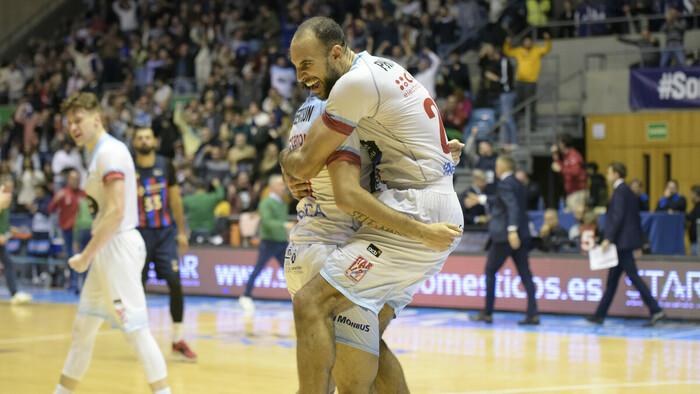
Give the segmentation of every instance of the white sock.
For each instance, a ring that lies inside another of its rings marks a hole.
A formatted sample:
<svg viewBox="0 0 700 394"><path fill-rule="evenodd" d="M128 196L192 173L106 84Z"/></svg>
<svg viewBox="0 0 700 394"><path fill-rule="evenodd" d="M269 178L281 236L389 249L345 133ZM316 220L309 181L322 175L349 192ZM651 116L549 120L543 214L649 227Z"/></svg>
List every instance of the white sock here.
<svg viewBox="0 0 700 394"><path fill-rule="evenodd" d="M173 333L172 338L174 343L177 343L181 341L184 337L184 326L182 322L178 323L174 323L173 326Z"/></svg>
<svg viewBox="0 0 700 394"><path fill-rule="evenodd" d="M171 394L171 390L170 387L169 387L159 390L153 392L153 394Z"/></svg>
<svg viewBox="0 0 700 394"><path fill-rule="evenodd" d="M54 394L71 394L72 392L72 391L66 388L59 383L56 388L54 392Z"/></svg>

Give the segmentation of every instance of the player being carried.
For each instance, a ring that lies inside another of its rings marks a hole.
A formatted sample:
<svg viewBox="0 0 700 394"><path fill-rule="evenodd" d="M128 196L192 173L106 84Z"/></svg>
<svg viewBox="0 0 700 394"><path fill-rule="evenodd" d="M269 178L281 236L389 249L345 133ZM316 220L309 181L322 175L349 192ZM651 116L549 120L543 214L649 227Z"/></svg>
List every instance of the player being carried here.
<svg viewBox="0 0 700 394"><path fill-rule="evenodd" d="M397 314L408 304L421 284L438 272L461 236L462 214L460 205L452 186L454 164L437 108L423 87L400 66L389 60L373 57L367 53L355 54L348 48L341 28L331 19L318 17L307 20L299 27L292 41L291 58L297 69L297 78L321 99L328 99L326 109L310 128L301 148L281 152L280 161L289 178L312 179L328 164L335 202L339 208L364 224L340 246L334 247L320 270L294 297L294 310L297 335L297 360L301 393L320 393L327 389L336 354L333 318L349 308L363 311L361 326L378 327L378 316L386 304ZM379 360L380 336L374 334L366 351L354 352L349 362L342 367L351 376L354 391L370 392L380 364ZM360 166L341 145L350 143L353 137L361 141L376 169L375 178L384 182L388 189L371 194L360 186ZM312 192L316 195L316 183L312 180Z"/></svg>

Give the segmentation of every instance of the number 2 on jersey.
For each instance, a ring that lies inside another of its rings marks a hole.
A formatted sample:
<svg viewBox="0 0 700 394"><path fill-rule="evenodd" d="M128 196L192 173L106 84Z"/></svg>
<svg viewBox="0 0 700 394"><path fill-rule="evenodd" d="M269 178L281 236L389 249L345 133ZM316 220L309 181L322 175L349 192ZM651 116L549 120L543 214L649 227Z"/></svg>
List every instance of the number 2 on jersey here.
<svg viewBox="0 0 700 394"><path fill-rule="evenodd" d="M440 128L439 132L440 136L441 146L444 153L449 154L451 153L447 140L445 129L439 112L437 106L432 99L429 97L424 100L424 108L430 120L437 116ZM434 106L435 110L432 110Z"/></svg>

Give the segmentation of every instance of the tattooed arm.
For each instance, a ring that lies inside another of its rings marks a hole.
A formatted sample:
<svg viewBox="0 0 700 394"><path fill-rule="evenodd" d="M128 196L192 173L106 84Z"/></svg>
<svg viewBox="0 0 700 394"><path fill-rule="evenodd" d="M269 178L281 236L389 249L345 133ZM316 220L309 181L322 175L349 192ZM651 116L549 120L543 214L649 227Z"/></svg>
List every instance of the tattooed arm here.
<svg viewBox="0 0 700 394"><path fill-rule="evenodd" d="M394 234L403 235L422 242L428 248L441 251L446 250L455 238L461 234L461 229L456 225L449 223L439 223L427 224L417 221L406 215L393 209L381 202L360 186L360 167L354 162L338 160L329 163L328 168L332 183L336 203L339 208L364 224Z"/></svg>

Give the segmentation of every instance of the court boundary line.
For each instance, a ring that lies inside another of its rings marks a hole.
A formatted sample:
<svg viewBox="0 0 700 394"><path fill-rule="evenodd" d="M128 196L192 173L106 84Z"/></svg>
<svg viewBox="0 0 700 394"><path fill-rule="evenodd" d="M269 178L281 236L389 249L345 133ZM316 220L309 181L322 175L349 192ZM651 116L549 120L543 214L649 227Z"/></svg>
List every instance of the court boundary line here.
<svg viewBox="0 0 700 394"><path fill-rule="evenodd" d="M581 390L602 389L611 388L634 387L649 387L658 386L681 385L700 385L700 380L672 380L669 381L628 382L599 384L578 385L560 386L555 386L531 388L517 388L496 390L476 391L471 391L444 393L445 394L497 394L520 393L572 390Z"/></svg>

